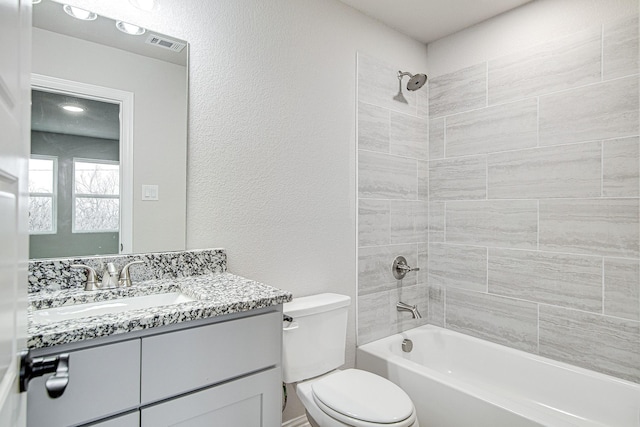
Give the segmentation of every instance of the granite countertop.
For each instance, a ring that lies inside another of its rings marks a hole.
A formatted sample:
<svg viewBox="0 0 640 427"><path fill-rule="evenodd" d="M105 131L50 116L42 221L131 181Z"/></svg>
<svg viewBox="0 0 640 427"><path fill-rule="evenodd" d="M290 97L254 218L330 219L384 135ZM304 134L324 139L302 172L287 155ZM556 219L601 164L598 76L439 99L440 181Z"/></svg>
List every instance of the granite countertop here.
<svg viewBox="0 0 640 427"><path fill-rule="evenodd" d="M291 293L261 283L228 273L218 273L205 275L167 279L156 279L135 283L133 287L107 290L87 291L80 289L36 292L29 295L28 323L28 349L42 348L167 325L188 321L241 312L272 306L291 301L292 297ZM34 324L32 313L36 310L92 302L115 300L119 298L141 296L168 292L180 292L195 300L174 305L167 305L144 309L131 310L123 313L114 313L55 322Z"/></svg>

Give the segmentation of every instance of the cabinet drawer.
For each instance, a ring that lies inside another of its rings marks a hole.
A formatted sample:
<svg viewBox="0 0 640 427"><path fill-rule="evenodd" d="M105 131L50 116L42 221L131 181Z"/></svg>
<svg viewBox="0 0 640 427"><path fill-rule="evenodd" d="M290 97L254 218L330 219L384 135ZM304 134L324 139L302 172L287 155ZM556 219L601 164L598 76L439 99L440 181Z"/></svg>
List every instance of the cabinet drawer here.
<svg viewBox="0 0 640 427"><path fill-rule="evenodd" d="M141 401L145 404L237 377L252 372L272 366L280 365L281 351L281 329L282 315L279 311L261 315L199 327L175 333L170 333L142 339L142 370Z"/></svg>
<svg viewBox="0 0 640 427"><path fill-rule="evenodd" d="M109 419L101 422L90 424L91 427L140 427L140 410L132 413Z"/></svg>
<svg viewBox="0 0 640 427"><path fill-rule="evenodd" d="M168 401L142 410L141 415L141 427L161 427L165 426L196 427L226 427L230 426L253 427L280 427L282 422L281 415L281 372L278 367L259 373Z"/></svg>
<svg viewBox="0 0 640 427"><path fill-rule="evenodd" d="M69 383L63 395L56 399L49 398L45 388L45 382L51 375L36 378L29 382L27 426L32 427L45 427L67 426L86 422L137 407L139 403L140 353L140 339L70 352L69 353Z"/></svg>

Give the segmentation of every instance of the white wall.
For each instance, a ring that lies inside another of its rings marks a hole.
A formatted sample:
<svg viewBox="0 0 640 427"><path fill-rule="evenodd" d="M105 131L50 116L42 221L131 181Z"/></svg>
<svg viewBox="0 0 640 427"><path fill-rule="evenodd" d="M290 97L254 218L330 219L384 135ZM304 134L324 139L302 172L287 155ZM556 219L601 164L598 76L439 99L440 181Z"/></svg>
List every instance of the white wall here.
<svg viewBox="0 0 640 427"><path fill-rule="evenodd" d="M291 291L297 296L331 291L349 295L353 298L348 335L348 363L353 364L355 345L356 213L355 153L356 52L361 51L393 64L403 64L410 70L425 70L426 47L388 28L335 0L239 0L235 1L159 0L159 9L149 14L134 9L125 1L75 0L69 2L112 17L124 19L190 41L190 73L187 238L187 248L223 247L228 250L229 271ZM295 415L288 411L285 419Z"/></svg>
<svg viewBox="0 0 640 427"><path fill-rule="evenodd" d="M33 27L33 72L49 76L127 91L134 92L133 252L151 252L185 249L186 161L186 76L185 67L47 31ZM159 184L159 201L141 202L141 188L143 184Z"/></svg>
<svg viewBox="0 0 640 427"><path fill-rule="evenodd" d="M487 60L519 51L543 42L574 33L604 22L626 16L631 16L638 13L638 0L536 0L483 22L428 44L429 69L430 77L435 77Z"/></svg>

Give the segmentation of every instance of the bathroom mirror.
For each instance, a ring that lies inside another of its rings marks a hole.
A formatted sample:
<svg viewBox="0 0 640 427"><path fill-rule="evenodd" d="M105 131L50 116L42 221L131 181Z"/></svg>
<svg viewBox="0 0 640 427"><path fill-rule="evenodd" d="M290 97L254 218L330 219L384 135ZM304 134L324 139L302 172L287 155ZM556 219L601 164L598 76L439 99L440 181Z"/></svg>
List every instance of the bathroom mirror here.
<svg viewBox="0 0 640 427"><path fill-rule="evenodd" d="M32 157L40 174L49 174L53 177L33 194L46 214L45 232L34 232L30 237L30 258L46 258L181 250L185 248L186 218L186 176L188 77L188 43L174 37L120 22L82 10L64 8L63 4L50 0L44 0L33 5L32 61L33 117L37 124L32 130ZM65 116L58 114L48 117L42 102L53 108L63 105L48 94L68 99L84 100L95 108L94 121L79 121L77 112L67 115L70 121L64 124ZM94 195L95 188L84 187L91 197L78 190L78 184L70 181L83 175L74 170L93 164L89 177L102 179L100 187L104 194ZM82 225L79 202L95 202L96 209L105 215L103 227ZM106 157L92 149L82 150L83 140L88 145L119 146ZM98 131L106 124L99 123L100 118L116 122L116 129L106 133ZM76 140L73 151L69 149L69 140ZM107 108L98 107L102 101Z"/></svg>

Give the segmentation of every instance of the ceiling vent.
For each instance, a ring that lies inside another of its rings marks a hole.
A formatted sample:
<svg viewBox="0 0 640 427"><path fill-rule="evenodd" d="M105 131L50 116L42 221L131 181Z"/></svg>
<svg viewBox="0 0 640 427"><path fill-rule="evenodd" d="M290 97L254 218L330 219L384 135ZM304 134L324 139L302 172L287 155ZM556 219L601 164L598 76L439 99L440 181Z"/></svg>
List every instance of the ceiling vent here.
<svg viewBox="0 0 640 427"><path fill-rule="evenodd" d="M185 43L172 40L165 37L154 34L150 34L145 42L147 44L153 45L176 52L181 52L187 44Z"/></svg>

